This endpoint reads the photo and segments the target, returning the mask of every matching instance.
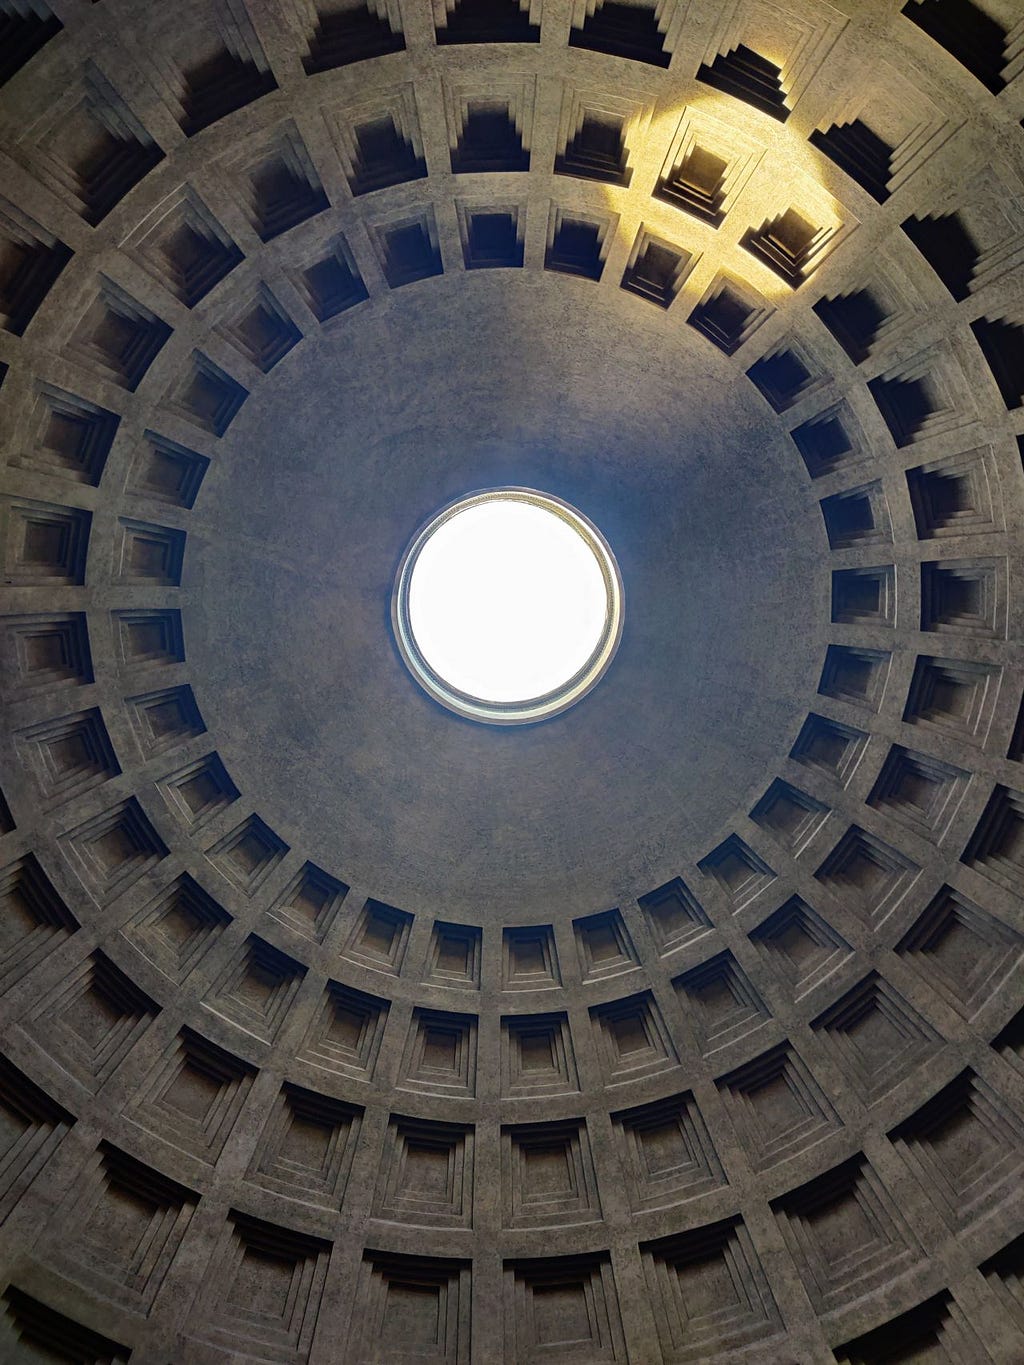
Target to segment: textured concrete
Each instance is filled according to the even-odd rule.
[[[405,48],[315,73],[317,10],[306,0],[203,0],[173,9],[121,0],[46,0],[61,25],[0,91],[0,508],[4,578],[0,606],[0,1360],[179,1362],[634,1362],[1022,1361],[1024,741],[1020,530],[1024,516],[1024,21],[1014,0],[983,0],[1006,39],[991,90],[889,0],[666,3],[658,13],[666,66],[578,46],[583,0],[536,3],[539,43],[438,43],[428,0],[380,5]],[[608,676],[578,707],[536,727],[488,729],[435,706],[404,670],[389,631],[390,586],[406,542],[428,515],[461,492],[506,482],[546,488],[591,516],[612,543],[626,583],[626,631]],[[476,102],[505,104],[530,170],[454,173]],[[789,113],[784,122],[700,78],[740,43],[775,64]],[[834,159],[855,119],[893,152],[869,190]],[[692,211],[706,190],[678,170],[691,145],[723,164],[717,225]],[[358,131],[386,119],[408,144],[388,168],[360,160]],[[593,117],[621,125],[626,163],[579,146]],[[479,213],[514,216],[494,270],[471,223]],[[204,83],[197,73],[224,48],[252,59]],[[9,50],[24,55],[43,30],[22,17]]]

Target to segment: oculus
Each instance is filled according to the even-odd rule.
[[[623,587],[613,552],[597,528],[575,508],[552,495],[528,488],[506,487],[474,492],[445,506],[418,531],[401,560],[392,600],[392,620],[401,655],[413,676],[429,695],[453,712],[480,722],[509,725],[535,722],[568,709],[594,687],[611,663],[622,633]]]

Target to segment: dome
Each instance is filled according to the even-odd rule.
[[[0,0],[0,546],[0,1359],[181,1365],[670,1365],[924,1361],[1016,1365],[1024,1359],[1024,553],[1024,20],[1017,0],[188,0]],[[600,537],[610,614],[592,676],[523,725],[457,702],[426,678],[395,604],[416,537],[480,490],[535,490]]]

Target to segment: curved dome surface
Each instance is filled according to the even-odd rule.
[[[368,1362],[1008,1362],[1024,1360],[1024,726],[1020,588],[1024,469],[1024,25],[1014,0],[429,0],[200,0],[173,8],[111,0],[0,0],[0,427],[0,691],[0,1357],[10,1360]],[[415,530],[461,494],[501,485],[542,489],[580,509],[611,543],[626,587],[625,631],[609,671],[579,704],[534,726],[485,726],[446,711],[410,678],[390,629],[394,575]]]

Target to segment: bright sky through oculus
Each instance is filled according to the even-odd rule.
[[[473,503],[442,522],[421,547],[408,586],[409,623],[422,658],[452,688],[491,703],[521,702],[548,694],[564,684],[589,662],[605,634],[609,608],[608,587],[596,555],[582,534],[556,513],[532,502],[505,500]]]

